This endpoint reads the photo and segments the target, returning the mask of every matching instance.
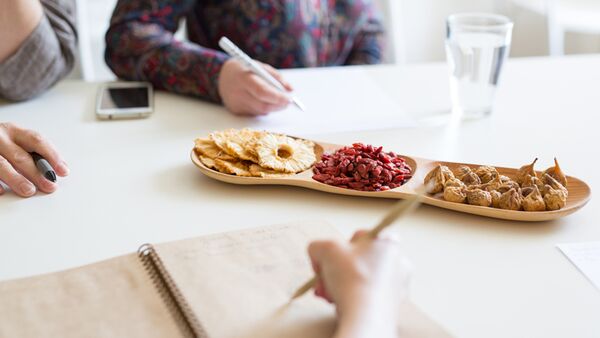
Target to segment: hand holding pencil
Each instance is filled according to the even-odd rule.
[[[396,221],[404,216],[408,215],[418,207],[424,194],[429,186],[430,185],[424,185],[415,190],[414,194],[401,201],[397,202],[377,225],[365,234],[366,238],[373,240],[379,237],[381,232],[390,226]],[[293,300],[301,296],[315,286],[318,280],[317,275],[298,288],[292,296],[292,300]]]
[[[374,240],[370,239],[367,231],[358,231],[354,236],[351,243],[342,243],[334,241],[319,241],[311,243],[309,247],[309,254],[317,279],[314,289],[316,295],[336,305],[338,319],[336,337],[396,337],[398,324],[401,318],[400,309],[408,291],[410,265],[402,252],[401,245],[397,239],[384,235]]]
[[[349,244],[332,241],[317,241],[310,244],[309,253],[315,276],[299,288],[293,295],[291,301],[301,296],[309,290],[314,288],[315,295],[323,298],[336,305],[338,321],[334,337],[375,337],[384,338],[397,336],[397,329],[401,315],[401,309],[408,292],[408,283],[411,269],[408,261],[402,254],[398,240],[381,233],[400,218],[409,214],[417,208],[428,186],[422,186],[415,190],[415,194],[395,204],[379,223],[369,231],[360,231],[355,233]]]

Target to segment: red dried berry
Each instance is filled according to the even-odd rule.
[[[385,153],[382,146],[376,147],[359,143],[355,143],[350,147],[346,147],[339,149],[333,154],[323,154],[320,161],[314,166],[313,173],[314,171],[313,179],[323,183],[343,188],[347,188],[364,191],[383,191],[393,189],[400,186],[410,179],[412,170],[403,158],[392,152]]]

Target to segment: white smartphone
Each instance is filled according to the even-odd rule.
[[[97,95],[96,116],[100,119],[106,120],[117,119],[146,118],[152,114],[154,105],[153,100],[153,89],[151,83],[141,82],[115,82],[102,85],[99,90]]]

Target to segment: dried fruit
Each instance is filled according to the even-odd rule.
[[[520,192],[521,188],[519,184],[517,182],[513,181],[509,181],[505,183],[504,183],[497,188],[496,190],[497,190],[502,193],[504,193],[510,190],[510,189],[514,189],[518,192]]]
[[[248,165],[240,161],[230,161],[219,159],[215,159],[214,162],[215,168],[219,171],[223,173],[230,174],[247,177],[252,176],[252,174],[250,173]]]
[[[531,176],[537,176],[535,170],[534,171],[534,166],[538,159],[539,158],[535,158],[533,162],[530,164],[522,166],[518,171],[516,177],[516,181],[518,184],[522,184],[524,182],[528,175]]]
[[[208,167],[214,169],[216,169],[216,166],[214,161],[212,158],[204,156],[201,156],[199,157],[202,163]]]
[[[552,177],[559,182],[566,188],[567,186],[567,180],[566,176],[562,171],[560,167],[556,158],[554,158],[555,166],[549,168],[544,171],[544,174],[547,174]]]
[[[522,202],[522,206],[525,211],[546,211],[546,205],[544,200],[537,186],[531,187],[532,191],[524,198]]]
[[[443,191],[446,181],[454,178],[454,176],[450,169],[447,166],[439,165],[432,170],[427,174],[424,180],[424,184],[428,186],[428,190],[430,190],[426,192],[433,194],[438,193]]]
[[[475,174],[479,177],[482,183],[487,183],[491,181],[495,178],[499,176],[499,174],[496,169],[496,168],[489,166],[481,166],[475,170]]]
[[[345,147],[338,149],[334,154],[323,154],[321,160],[315,165],[313,179],[326,184],[343,188],[365,191],[383,191],[393,189],[399,187],[412,177],[412,170],[403,158],[392,152],[384,152],[382,147],[374,147],[370,145],[364,145],[360,143],[356,143],[351,147]]]
[[[456,177],[462,180],[462,177],[467,174],[472,172],[472,170],[470,167],[466,166],[460,166],[457,171]]]
[[[522,206],[522,196],[518,193],[516,189],[513,188],[502,194],[499,200],[498,204],[499,208],[503,209],[512,210],[520,210]]]
[[[474,172],[470,171],[472,172],[467,173],[461,177],[461,181],[467,185],[468,186],[478,185],[481,184],[481,180],[478,175]]]
[[[194,149],[196,154],[207,157],[212,159],[219,158],[226,160],[234,160],[235,158],[229,155],[215,144],[215,142],[209,139],[202,139],[200,138],[195,140],[195,145]]]
[[[257,177],[261,177],[265,178],[272,177],[285,177],[290,175],[288,173],[284,173],[269,169],[264,168],[257,164],[252,164],[249,166],[249,170],[252,176]]]
[[[490,191],[490,193],[492,200],[492,204],[491,206],[495,208],[499,208],[500,200],[502,194],[500,192],[493,190],[494,191]]]
[[[434,191],[439,193],[441,181],[443,183],[443,196],[446,201],[461,203],[467,202],[472,205],[487,206],[509,210],[541,211],[548,210],[555,210],[565,207],[569,191],[565,188],[566,178],[555,158],[555,166],[547,169],[539,179],[534,169],[537,157],[532,163],[521,167],[518,171],[514,181],[508,176],[499,174],[496,168],[489,166],[481,166],[474,170],[467,166],[460,166],[455,173],[455,178],[446,178],[451,175],[443,175],[442,167],[438,166],[427,175],[426,181],[436,182]]]
[[[492,202],[492,198],[490,193],[486,191],[479,189],[471,189],[466,191],[467,199],[468,203],[472,205],[483,206],[487,207],[491,206]]]
[[[566,196],[568,196],[568,190],[559,182],[551,176],[547,174],[543,174],[542,181],[545,183],[543,193],[544,194],[546,193],[548,189],[547,188],[548,186],[556,190],[558,190],[562,191],[565,195]]]
[[[450,178],[452,179],[447,180],[444,185],[444,189],[446,189],[450,187],[457,187],[465,190],[466,186],[463,182],[456,178]]]
[[[489,192],[498,190],[503,184],[504,183],[502,180],[501,175],[497,176],[493,179],[487,183],[485,185],[485,190],[489,191]],[[507,182],[509,181],[504,181]]]
[[[551,186],[547,185],[545,190],[547,190],[543,198],[545,203],[546,209],[551,211],[556,210],[563,208],[566,204],[567,199],[567,195],[566,190],[556,189],[552,188]]]
[[[443,196],[446,201],[458,203],[465,203],[467,200],[467,195],[462,187],[450,186],[444,189],[444,194]]]
[[[303,171],[311,167],[317,159],[314,153],[314,142],[300,139],[295,139],[282,135],[247,129],[238,130],[234,129],[229,129],[224,131],[216,131],[210,134],[210,139],[199,138],[195,140],[195,151],[201,162],[208,167],[227,174],[242,176],[267,177],[275,177],[287,175]],[[259,147],[262,151],[262,158],[259,157]]]
[[[257,142],[256,148],[258,157],[258,162],[262,167],[289,173],[296,173],[309,169],[316,161],[316,157],[314,151],[314,144],[303,142],[284,135],[264,134]]]

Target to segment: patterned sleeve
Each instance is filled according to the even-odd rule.
[[[191,43],[176,40],[174,36],[180,21],[193,7],[197,0],[157,0],[153,1],[133,0],[119,0],[112,17],[109,29],[106,34],[106,43],[105,60],[116,75],[123,79],[149,81],[157,88],[183,94],[198,96],[211,101],[220,102],[217,85],[218,77],[222,65],[228,58],[226,54]]]
[[[365,15],[359,22],[364,22],[360,27],[360,29],[354,39],[354,44],[346,62],[347,65],[374,64],[378,64],[382,62],[384,43],[384,30],[382,22],[381,15],[375,5],[371,2],[366,2],[367,9],[364,11]]]

